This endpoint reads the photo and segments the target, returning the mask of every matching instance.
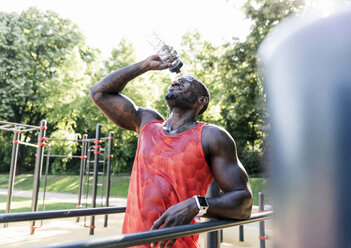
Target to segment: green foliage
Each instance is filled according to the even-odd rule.
[[[234,37],[232,42],[216,48],[209,42],[202,40],[200,33],[196,31],[190,31],[184,35],[180,57],[184,60],[186,69],[185,73],[190,73],[195,75],[205,83],[211,92],[211,98],[209,108],[202,116],[202,120],[223,126],[232,135],[236,142],[238,151],[238,155],[250,175],[255,175],[261,173],[266,149],[265,142],[269,130],[268,120],[269,116],[266,108],[264,87],[258,77],[256,52],[261,42],[268,32],[286,16],[297,11],[301,6],[303,2],[296,0],[279,1],[275,0],[249,0],[242,6],[246,17],[252,21],[250,33],[243,42]]]
[[[261,42],[268,32],[280,22],[286,16],[298,10],[302,3],[301,1],[291,0],[286,1],[268,0],[250,0],[245,3],[243,9],[247,18],[252,21],[251,31],[244,41],[240,41],[236,39],[224,46],[225,51],[220,60],[219,67],[221,72],[220,79],[223,85],[221,97],[223,96],[221,101],[223,106],[221,109],[222,123],[235,139],[237,144],[238,152],[240,158],[250,174],[256,174],[262,172],[262,160],[266,147],[263,145],[268,134],[268,114],[265,102],[265,94],[263,86],[258,77],[256,53]]]
[[[93,103],[88,93],[89,88],[110,72],[136,62],[135,50],[128,40],[124,39],[112,50],[110,58],[101,62],[99,51],[88,46],[76,25],[52,12],[31,8],[19,14],[11,13],[0,13],[0,120],[37,125],[42,118],[48,121],[48,136],[57,138],[80,139],[84,133],[90,138],[95,137],[95,129],[97,122],[102,124],[102,135],[106,137],[109,130],[114,132],[115,140],[113,149],[114,153],[112,168],[113,173],[127,172],[131,170],[137,144],[137,134],[121,129],[108,120]],[[252,21],[251,31],[244,41],[235,38],[229,43],[217,47],[202,39],[200,33],[194,29],[183,36],[183,41],[179,54],[184,63],[182,74],[194,74],[205,83],[212,94],[208,110],[200,116],[200,120],[223,126],[233,137],[237,144],[239,157],[251,176],[262,172],[262,160],[265,155],[265,141],[269,133],[268,120],[269,116],[265,106],[265,91],[257,75],[257,63],[256,52],[262,40],[273,27],[279,23],[282,18],[298,10],[302,4],[299,0],[249,0],[242,6],[246,17]],[[130,82],[123,92],[139,106],[153,108],[167,118],[169,111],[164,98],[173,76],[167,71],[148,72]],[[79,160],[58,158],[51,160],[51,173],[61,174],[79,171]],[[35,148],[20,146],[18,163],[21,172],[33,169]],[[71,142],[50,142],[52,154],[76,155],[80,153],[80,147]],[[7,145],[0,152],[0,171],[7,171],[10,163],[11,146]],[[21,141],[36,143],[35,133],[22,133]],[[8,144],[13,137],[10,133],[0,132],[0,144]]]
[[[269,180],[265,178],[250,178],[250,185],[252,190],[253,196],[253,205],[257,205],[259,204],[258,195],[259,192],[262,192],[264,196],[264,204],[271,204],[271,200],[269,192],[269,186],[268,184]]]
[[[59,129],[69,129],[71,134],[75,125],[75,118],[78,113],[75,104],[87,95],[81,92],[87,91],[92,69],[91,65],[95,59],[92,50],[85,45],[84,39],[77,27],[71,21],[59,17],[56,13],[49,11],[42,12],[35,8],[30,8],[19,15],[14,13],[0,13],[0,69],[0,119],[20,123],[39,125],[40,119],[46,119],[49,124],[49,134]],[[24,170],[32,169],[34,162],[34,148],[21,147],[18,162],[18,168]],[[36,143],[35,132],[21,134],[21,141]],[[4,163],[8,164],[10,153],[0,150],[0,164]]]

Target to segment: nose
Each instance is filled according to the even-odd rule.
[[[172,84],[172,86],[179,86],[181,84],[177,81],[173,81]]]

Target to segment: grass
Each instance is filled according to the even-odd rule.
[[[250,178],[250,183],[252,190],[253,194],[253,198],[254,202],[253,203],[254,205],[258,205],[258,193],[261,192],[264,194],[264,203],[266,204],[270,204],[271,202],[270,198],[268,197],[270,196],[268,190],[268,180],[265,178]]]
[[[46,191],[59,192],[72,193],[77,194],[79,186],[79,175],[49,175],[47,179],[47,186]],[[111,182],[110,195],[115,197],[119,197],[126,198],[128,190],[129,184],[129,176],[111,176]],[[31,190],[33,187],[33,175],[29,174],[16,175],[15,180],[14,189],[21,190]],[[8,188],[8,175],[0,174],[0,188]],[[40,190],[43,191],[44,189],[44,177],[41,177]],[[98,187],[97,195],[101,194],[101,187]],[[89,177],[89,183],[93,183],[93,177]],[[92,188],[90,185],[89,190],[91,194]],[[101,175],[99,178],[101,179]]]
[[[11,204],[11,213],[24,212],[30,212],[31,210],[31,198],[19,197],[14,196],[12,199]],[[53,201],[50,201],[45,203],[45,211],[54,210],[73,209],[76,207],[76,203],[57,202]],[[0,213],[5,213],[6,206],[7,196],[1,195],[0,196]],[[42,211],[42,206],[41,201],[39,201],[38,208],[38,210]]]
[[[58,192],[72,193],[77,194],[79,185],[79,175],[49,175],[47,179],[47,191]],[[130,176],[111,176],[111,184],[110,195],[114,197],[121,197],[126,198],[128,190]],[[269,195],[267,191],[267,184],[268,182],[266,178],[250,178],[250,182],[254,197],[254,205],[258,205],[258,192],[263,192],[265,197],[265,205],[270,203]],[[15,176],[15,182],[14,189],[23,190],[31,190],[33,187],[33,175],[29,174],[23,174]],[[8,182],[8,175],[0,174],[0,188],[7,188]],[[41,186],[40,190],[43,191],[44,177],[42,177],[41,182]],[[98,195],[101,194],[101,187],[98,187]],[[75,208],[75,204],[71,204],[69,208]],[[46,210],[50,210],[51,206],[47,206]],[[92,191],[90,186],[89,188],[90,195]],[[90,183],[93,181],[91,176]],[[0,202],[6,202],[6,198],[5,200]],[[64,209],[60,207],[59,209]]]

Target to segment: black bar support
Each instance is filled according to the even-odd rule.
[[[30,212],[14,213],[4,214],[0,214],[0,223],[15,222],[29,221],[49,219],[65,218],[82,216],[97,215],[111,214],[118,213],[124,213],[126,208],[124,207],[103,207],[101,208],[94,208],[78,209],[60,210],[50,211]]]
[[[266,246],[265,242],[266,238],[265,233],[265,225],[264,221],[260,221],[259,224],[259,230],[260,248],[265,248]],[[265,212],[264,211],[264,196],[262,192],[260,192],[258,193],[259,199],[259,213]]]
[[[216,230],[217,231],[214,231],[207,233],[206,238],[206,247],[209,248],[218,248],[220,245],[220,232]],[[219,188],[215,181],[213,181],[209,188],[207,193],[207,197],[218,197],[219,195]]]
[[[241,225],[239,227],[239,240],[240,242],[244,242],[244,227],[245,226]]]
[[[38,147],[37,147],[34,173],[33,182],[33,187],[32,204],[31,208],[32,212],[36,212],[37,211],[40,182],[41,173],[43,160],[44,150],[44,145],[39,145],[40,144],[45,144],[43,139],[45,138],[47,124],[45,120],[42,120],[40,124],[40,130],[38,135]],[[34,234],[35,228],[35,221],[32,221],[30,225],[30,234]]]
[[[81,149],[81,153],[80,172],[80,176],[78,193],[78,197],[77,208],[80,208],[81,206],[81,199],[83,186],[83,182],[84,170],[87,159],[87,134],[83,134],[82,141]],[[79,222],[79,217],[77,217],[75,222]]]
[[[109,205],[110,190],[111,172],[111,164],[112,156],[113,138],[114,138],[113,135],[114,134],[111,130],[109,133],[108,140],[108,144],[107,163],[107,168],[106,187],[106,192],[105,207],[108,207]],[[104,227],[107,227],[108,223],[108,215],[105,215],[104,223]]]
[[[14,135],[12,149],[11,161],[10,168],[9,180],[8,187],[8,193],[7,198],[6,211],[4,212],[9,213],[10,211],[11,203],[12,199],[12,195],[14,184],[15,175],[17,162],[18,152],[18,142],[20,135],[19,131],[14,131]],[[8,227],[8,223],[4,223],[4,227]]]
[[[149,244],[153,241],[169,240],[181,237],[197,234],[197,233],[210,232],[234,226],[256,222],[262,220],[270,219],[273,212],[269,210],[269,212],[255,214],[250,217],[252,218],[245,220],[217,220],[206,222],[194,224],[183,225],[174,227],[159,229],[151,231],[141,232],[122,235],[116,235],[108,237],[89,239],[76,242],[69,243],[50,246],[52,248],[92,248],[94,247],[99,248],[122,247],[128,247],[145,244]]]
[[[97,124],[96,129],[96,135],[94,143],[94,168],[93,186],[92,195],[92,208],[95,208],[96,206],[97,189],[98,177],[98,166],[99,158],[101,143],[100,136],[101,138],[101,124]],[[89,227],[90,229],[89,235],[94,235],[95,221],[95,215],[91,216],[91,223]]]

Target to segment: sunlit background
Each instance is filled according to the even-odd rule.
[[[222,0],[179,0],[175,1],[165,0],[150,0],[146,1],[138,0],[120,1],[102,0],[98,1],[70,0],[53,1],[41,0],[13,0],[1,3],[1,11],[9,12],[14,11],[19,13],[24,10],[30,7],[36,7],[42,10],[51,10],[57,12],[60,16],[71,20],[78,25],[85,35],[90,46],[100,49],[105,58],[109,55],[112,47],[116,47],[122,38],[125,37],[135,46],[138,58],[143,58],[153,52],[147,41],[147,33],[152,30],[157,30],[165,40],[176,48],[179,47],[182,37],[187,31],[196,29],[200,32],[204,39],[211,41],[213,44],[218,45],[228,42],[234,37],[244,38],[249,33],[249,21],[244,21],[244,15],[240,9],[245,0],[230,1]]]

